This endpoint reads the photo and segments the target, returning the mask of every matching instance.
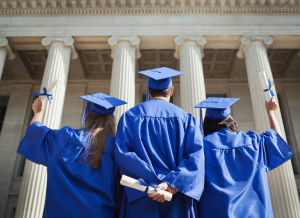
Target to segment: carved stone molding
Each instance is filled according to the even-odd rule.
[[[15,57],[15,55],[9,45],[7,38],[3,37],[1,37],[0,40],[0,49],[2,46],[2,48],[6,49],[7,53],[7,59],[9,60],[13,60]]]
[[[30,7],[28,3],[24,9],[25,4],[19,6],[14,8],[5,2],[1,2],[2,8],[0,11],[0,16],[46,16],[53,15],[51,16],[78,15],[76,16],[91,14],[176,14],[180,13],[187,14],[233,14],[231,13],[240,14],[300,14],[300,8],[291,7],[291,8],[281,6],[275,8],[266,6],[262,7],[258,5],[257,8],[251,8],[244,6],[236,8],[229,7],[225,7],[224,0],[218,8],[207,6],[201,4],[201,8],[196,6],[192,8],[186,5],[183,7],[175,5],[175,1],[171,0],[171,4],[170,7],[162,6],[155,6],[159,8],[154,8],[150,5],[145,5],[144,0],[141,0],[141,5],[135,7],[122,4],[117,8],[113,0],[111,0],[110,6],[104,4],[98,5],[96,1],[92,0],[90,6],[83,4],[76,4],[76,1],[72,1],[69,5],[65,1],[61,1],[56,8],[52,6],[56,4],[46,5],[47,1],[41,1],[39,6],[36,5],[36,1],[33,1]],[[193,5],[193,0],[191,2]]]
[[[266,48],[267,49],[269,45],[271,45],[273,42],[273,38],[269,36],[244,36],[241,38],[241,42],[239,50],[237,53],[237,57],[243,59],[244,57],[245,50],[249,47],[252,42],[256,42],[259,41],[263,43],[263,44]]]
[[[204,57],[204,53],[203,51],[205,43],[206,45],[207,39],[203,36],[177,36],[174,41],[176,45],[176,49],[174,55],[175,58],[179,59],[180,55],[180,51],[182,47],[184,44],[185,43],[189,41],[193,41],[196,42],[197,46],[199,46],[201,50],[201,54],[202,58]]]
[[[112,52],[111,55],[112,59],[114,56],[114,52],[116,47],[119,42],[128,42],[133,46],[135,47],[136,54],[135,58],[140,58],[141,56],[140,49],[139,51],[140,38],[136,36],[113,36],[109,38],[108,43],[111,47]]]
[[[75,49],[74,44],[74,39],[71,37],[46,37],[41,41],[42,45],[46,46],[47,50],[49,51],[50,48],[52,43],[57,42],[63,42],[66,47],[70,47],[71,51],[71,57],[72,59],[76,59],[78,56],[78,54]]]

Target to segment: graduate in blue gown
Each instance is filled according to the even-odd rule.
[[[44,110],[44,104],[40,98],[36,99],[33,104],[34,116],[25,136],[19,146],[18,153],[33,162],[47,167],[47,180],[46,197],[43,218],[65,218],[69,217],[84,218],[96,218],[100,217],[111,218],[118,217],[121,209],[120,202],[122,195],[122,191],[119,183],[118,170],[115,161],[114,150],[116,126],[113,113],[116,106],[127,103],[120,100],[101,93],[79,97],[87,101],[83,118],[83,128],[78,130],[68,127],[64,127],[59,130],[54,130],[45,126],[41,123]],[[88,102],[91,102],[90,109],[87,115],[87,110]]]
[[[271,129],[259,134],[251,130],[246,134],[243,132],[237,132],[237,123],[230,114],[230,105],[239,99],[221,98],[208,98],[195,107],[202,108],[207,108],[204,124],[205,173],[205,185],[199,206],[200,218],[243,218],[241,217],[273,218],[272,208],[268,184],[267,175],[268,171],[272,170],[289,160],[293,155],[292,151],[285,141],[280,136],[280,129],[275,116],[275,112],[277,105],[273,97],[270,101],[265,103],[267,113],[269,118]]]
[[[160,189],[173,193],[173,197],[170,202],[166,201],[165,195],[155,195],[125,187],[126,200],[126,218],[138,217],[145,218],[198,218],[196,202],[200,199],[204,185],[204,158],[203,141],[197,121],[193,116],[174,105],[169,102],[173,89],[171,77],[183,74],[169,68],[159,68],[142,72],[138,72],[149,77],[147,90],[150,94],[151,100],[147,101],[136,106],[124,113],[120,119],[117,130],[115,154],[117,163],[122,175],[126,175],[135,179],[142,179],[147,184],[156,187],[156,191]]]

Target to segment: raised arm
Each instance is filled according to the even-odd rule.
[[[266,100],[265,105],[265,106],[269,119],[270,123],[270,127],[276,131],[279,135],[283,135],[281,133],[280,127],[277,120],[275,115],[275,111],[278,107],[278,106],[275,100],[274,95],[268,103]]]
[[[34,112],[34,115],[31,121],[30,125],[31,125],[35,122],[40,121],[38,122],[42,122],[43,115],[44,109],[44,103],[41,98],[36,98],[34,101],[33,105],[32,103],[32,108]]]

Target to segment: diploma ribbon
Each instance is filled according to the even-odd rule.
[[[53,99],[53,95],[52,94],[48,94],[47,91],[48,90],[44,87],[43,89],[44,93],[33,93],[32,96],[42,96],[46,95],[49,102],[51,103],[51,101],[49,101]]]
[[[159,184],[153,183],[149,183],[149,184],[144,181],[144,180],[140,178],[140,179],[137,180],[139,181],[141,185],[146,186],[147,186],[146,190],[143,192],[147,193],[149,188],[149,186],[153,188],[159,187],[161,189],[158,185]]]
[[[269,88],[264,90],[264,92],[269,91],[270,91],[271,96],[275,96],[271,89],[271,86],[275,83],[269,79],[268,80],[269,84]]]

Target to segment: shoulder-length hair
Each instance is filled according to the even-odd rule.
[[[217,119],[211,119],[207,117],[205,117],[204,122],[204,126],[203,124],[204,130],[204,136],[206,136],[212,133],[220,130],[224,128],[231,132],[237,132],[238,130],[238,125],[237,123],[231,115],[228,116],[228,117],[223,120]]]

